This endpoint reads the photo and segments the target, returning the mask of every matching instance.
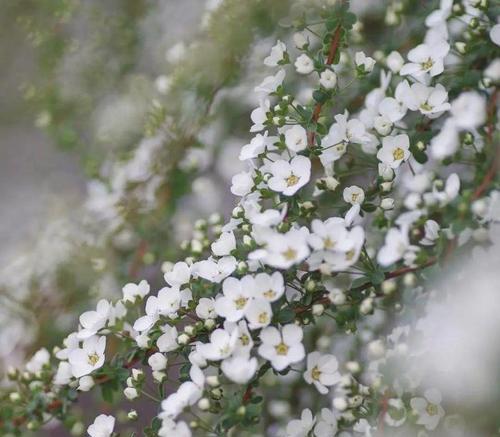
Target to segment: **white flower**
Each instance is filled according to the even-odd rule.
[[[370,73],[373,69],[375,65],[376,61],[372,58],[371,57],[367,57],[364,52],[357,52],[355,55],[355,62],[356,66],[366,73]]]
[[[387,401],[387,407],[388,405],[387,411],[385,415],[385,422],[389,425],[394,427],[398,427],[402,425],[406,421],[407,415],[406,409],[404,403],[401,399],[394,398]]]
[[[316,351],[307,355],[307,368],[304,374],[305,381],[309,384],[313,384],[322,395],[328,393],[327,387],[331,386],[337,383],[341,380],[341,376],[338,370],[338,363],[336,357],[330,354],[322,355]]]
[[[201,277],[209,281],[219,283],[228,276],[236,269],[237,263],[236,259],[231,256],[227,256],[215,261],[212,259],[204,260],[197,263],[193,267],[195,272],[197,276]]]
[[[215,309],[215,303],[214,299],[202,297],[198,302],[196,309],[196,313],[198,317],[205,320],[210,318],[214,319],[217,315]]]
[[[384,137],[382,141],[382,148],[377,153],[377,158],[383,163],[394,169],[398,168],[403,161],[407,161],[411,155],[409,148],[409,138],[406,134]]]
[[[457,150],[460,144],[459,131],[455,123],[453,118],[448,118],[445,122],[439,133],[432,138],[430,145],[430,151],[432,156],[436,159],[443,159],[454,154]]]
[[[158,292],[158,296],[150,296],[147,301],[145,309],[146,315],[141,317],[134,322],[134,329],[140,332],[149,330],[159,318],[161,316],[175,315],[180,307],[181,299],[181,294],[178,287],[164,287]]]
[[[254,109],[251,113],[250,117],[253,124],[251,128],[250,127],[250,132],[255,132],[262,131],[265,127],[265,123],[267,120],[267,114],[270,109],[270,101],[267,99],[261,99],[259,103],[259,107]]]
[[[326,408],[322,408],[320,415],[314,428],[314,433],[315,437],[331,437],[336,435],[338,429],[337,418],[332,410]]]
[[[150,288],[149,283],[145,280],[140,280],[139,284],[131,283],[127,283],[122,289],[123,295],[123,299],[126,303],[128,301],[133,303],[137,297],[144,298],[150,292]]]
[[[486,98],[482,95],[475,91],[468,91],[462,93],[452,102],[450,111],[455,124],[459,129],[466,130],[472,130],[479,127],[485,123],[487,115],[486,107],[487,105]]]
[[[410,247],[407,228],[400,229],[396,228],[390,228],[386,235],[384,246],[379,250],[377,258],[378,263],[383,266],[388,266],[396,262],[402,258]]]
[[[492,41],[493,42],[497,45],[500,46],[500,24],[495,24],[490,30],[489,34]]]
[[[484,71],[484,77],[489,79],[494,82],[492,83],[496,83],[500,82],[500,58],[495,58]]]
[[[287,196],[291,196],[297,192],[298,190],[309,182],[311,169],[311,163],[309,159],[303,156],[296,156],[289,162],[282,160],[275,161],[270,166],[270,171],[272,175],[268,182],[268,185],[271,190],[282,193]]]
[[[451,106],[448,102],[448,94],[444,87],[440,84],[436,85],[436,87],[429,87],[420,83],[415,83],[410,86],[406,80],[398,84],[399,93],[399,97],[404,104],[412,111],[418,111],[430,118],[437,118],[445,111],[449,110]]]
[[[396,51],[392,51],[388,56],[386,60],[387,65],[392,72],[395,73],[399,73],[399,72],[404,64],[404,60],[400,53]]]
[[[250,143],[242,147],[239,155],[239,159],[243,161],[246,160],[258,157],[259,155],[263,153],[267,150],[273,150],[277,148],[273,145],[277,140],[277,136],[268,136],[268,132],[266,130],[263,135],[258,133],[250,142]]]
[[[239,280],[232,277],[227,278],[223,283],[222,287],[223,295],[218,297],[215,302],[215,311],[220,316],[231,322],[235,322],[239,320],[243,317],[252,297],[253,279],[249,274]]]
[[[261,297],[271,302],[278,300],[283,294],[285,290],[283,277],[281,273],[276,271],[270,275],[266,273],[258,273],[254,278],[254,293],[255,297]]]
[[[425,391],[423,398],[419,397],[411,399],[410,404],[412,408],[416,413],[418,415],[417,424],[423,425],[427,430],[434,430],[438,425],[440,420],[445,414],[444,410],[440,404],[442,399],[440,392],[435,389],[429,389]]]
[[[191,270],[187,263],[183,262],[176,262],[172,269],[164,274],[164,278],[167,283],[172,287],[177,286],[179,287],[189,282],[191,274]]]
[[[304,347],[301,342],[303,337],[302,329],[298,326],[293,324],[287,324],[280,331],[273,326],[264,328],[260,334],[261,344],[258,350],[259,355],[270,361],[273,368],[279,371],[283,370],[291,364],[301,361],[305,355]]]
[[[110,415],[101,414],[95,418],[94,422],[88,427],[87,431],[90,437],[110,437],[113,432],[115,424],[115,418]]]
[[[105,326],[107,322],[111,312],[112,308],[111,304],[107,300],[103,299],[97,303],[96,311],[89,311],[85,312],[81,315],[79,319],[80,323],[83,328],[77,334],[79,339],[85,339],[90,337],[94,335],[101,329]]]
[[[104,353],[106,344],[106,337],[93,336],[84,340],[81,348],[71,350],[68,356],[69,362],[72,367],[72,372],[74,377],[79,378],[89,374],[101,367],[104,363],[105,357]]]
[[[220,328],[213,331],[210,336],[210,343],[198,345],[197,349],[204,358],[209,361],[219,361],[229,357],[234,351],[238,337],[238,330],[234,330],[232,333]]]
[[[158,338],[156,343],[159,351],[162,352],[169,352],[175,350],[178,346],[177,341],[178,333],[176,328],[177,327],[173,326],[166,325],[161,328],[164,333]]]
[[[49,363],[50,359],[50,355],[47,349],[43,348],[38,350],[31,359],[26,365],[26,370],[31,373],[36,373],[42,370],[43,366]]]
[[[320,74],[320,78],[319,81],[321,86],[328,90],[331,89],[335,88],[335,87],[337,83],[337,77],[336,73],[330,70],[325,70]]]
[[[411,62],[404,65],[400,71],[400,75],[411,75],[416,79],[421,81],[428,72],[432,78],[433,77],[442,73],[444,69],[444,64],[443,60],[450,50],[450,45],[443,40],[432,45],[422,44],[409,51],[408,58]]]
[[[285,142],[288,149],[294,152],[299,152],[307,148],[308,141],[307,140],[307,132],[301,125],[295,125],[285,131]]]
[[[275,232],[265,236],[265,249],[258,250],[250,254],[249,258],[253,260],[259,260],[273,267],[285,269],[304,260],[310,253],[307,243],[307,238],[308,232],[305,227],[300,229],[293,229],[284,234]]]
[[[73,376],[71,369],[71,365],[67,362],[63,361],[59,363],[57,371],[55,377],[54,375],[53,383],[56,385],[68,385],[71,380]]]
[[[311,73],[314,69],[314,64],[311,58],[305,54],[301,54],[296,60],[294,64],[296,71],[300,74],[306,75]]]
[[[158,352],[151,355],[148,359],[148,363],[150,367],[151,367],[153,371],[160,371],[164,370],[167,366],[167,359],[163,353]]]
[[[233,232],[223,232],[220,236],[216,241],[212,243],[211,248],[213,254],[217,256],[225,256],[230,254],[236,247],[236,240]]]
[[[399,87],[396,90],[396,98],[390,97],[386,97],[382,99],[378,106],[378,112],[392,123],[394,123],[402,119],[406,114],[408,109],[405,104],[401,101],[399,94]]]
[[[260,85],[255,87],[255,92],[265,95],[268,95],[275,92],[282,83],[284,79],[286,74],[284,70],[280,69],[275,75],[267,76]]]
[[[165,417],[162,421],[162,426],[158,432],[158,437],[173,437],[171,436],[180,437],[191,437],[192,435],[191,431],[188,426],[184,421],[175,422],[170,417]]]
[[[158,416],[163,420],[166,418],[174,418],[180,414],[187,406],[193,405],[200,399],[203,392],[203,388],[205,383],[205,378],[203,373],[199,367],[193,364],[190,371],[190,375],[191,381],[186,381],[179,386],[178,390],[167,397],[161,404],[163,412]]]
[[[353,205],[359,204],[357,205],[359,205],[363,203],[365,198],[364,190],[354,184],[353,186],[347,187],[343,190],[343,197],[344,201]]]
[[[324,222],[320,220],[316,219],[312,221],[311,226],[312,231],[308,237],[308,244],[315,250],[333,250],[348,251],[353,247],[349,237],[349,233],[346,229],[344,219],[332,217]]]
[[[393,126],[393,122],[387,117],[382,115],[382,116],[376,116],[373,123],[376,130],[380,135],[384,136],[388,135],[391,131]]]
[[[235,331],[237,338],[233,354],[236,355],[249,356],[254,344],[253,340],[248,329],[247,324],[245,320],[242,320],[237,323],[231,322],[224,322],[224,329],[232,335]]]
[[[283,61],[285,56],[286,50],[286,45],[279,40],[277,42],[271,49],[270,55],[264,59],[263,63],[267,66],[272,67],[279,65],[279,62]]]
[[[250,193],[254,185],[253,177],[251,172],[244,171],[234,175],[232,178],[231,193],[237,196],[244,196]]]
[[[232,381],[238,384],[245,384],[249,382],[253,377],[257,369],[258,363],[255,357],[251,358],[241,355],[236,355],[224,360],[221,364],[221,368],[225,376]]]
[[[291,420],[288,424],[286,428],[286,437],[307,437],[312,429],[315,421],[311,411],[308,408],[302,411],[301,420]]]
[[[273,315],[271,306],[270,302],[266,299],[262,298],[255,298],[250,301],[248,306],[245,310],[245,316],[249,323],[249,328],[253,330],[254,329],[259,329],[269,325],[271,321]]]

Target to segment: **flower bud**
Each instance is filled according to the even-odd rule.
[[[137,389],[136,389],[132,387],[126,387],[123,393],[128,400],[132,400],[138,397],[139,395]]]
[[[136,410],[130,410],[127,415],[128,420],[133,421],[137,420],[138,416],[138,414]]]
[[[312,307],[312,314],[315,316],[321,316],[323,313],[325,309],[324,305],[320,304],[314,304]]]
[[[185,345],[189,343],[190,337],[184,333],[183,333],[179,335],[177,339],[178,344],[183,345]]]
[[[217,387],[221,384],[217,375],[210,375],[212,376],[207,376],[206,379],[207,384],[212,387]]]
[[[337,397],[333,399],[333,407],[339,411],[341,412],[346,410],[348,406],[346,399],[341,397]]]
[[[371,298],[366,298],[361,302],[360,309],[361,314],[367,315],[373,311],[373,299]]]
[[[381,200],[381,205],[380,205],[383,210],[392,210],[394,207],[394,203],[395,205],[394,199],[390,198],[385,198]]]
[[[203,398],[199,400],[197,405],[200,410],[205,411],[209,409],[210,407],[210,402],[208,398]]]

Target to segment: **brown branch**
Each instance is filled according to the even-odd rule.
[[[331,65],[335,59],[339,46],[342,33],[342,29],[341,25],[338,25],[335,30],[331,42],[329,52],[326,62],[326,65]],[[320,116],[323,105],[324,104],[319,102],[314,106],[313,114],[311,120],[312,123],[317,123]],[[308,134],[308,142],[309,146],[313,146],[315,141],[315,131],[309,131]]]

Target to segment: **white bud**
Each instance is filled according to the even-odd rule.
[[[406,273],[403,278],[403,282],[405,286],[412,287],[416,285],[417,279],[415,274],[411,273]]]
[[[381,285],[382,292],[386,295],[392,294],[395,290],[396,290],[397,286],[396,282],[393,280],[385,280]]]
[[[384,343],[380,340],[376,340],[371,342],[368,344],[368,352],[370,356],[374,359],[378,359],[383,357],[385,353],[385,348]]]
[[[20,394],[16,392],[13,392],[9,394],[9,398],[11,402],[17,402],[21,399]]]
[[[312,314],[315,316],[321,316],[323,313],[325,309],[324,305],[320,304],[314,304],[312,307]]]
[[[165,372],[161,371],[154,371],[153,370],[152,375],[154,379],[154,380],[160,383],[161,383],[166,376]]]
[[[138,392],[135,388],[131,387],[127,387],[124,391],[124,394],[127,399],[132,400],[138,397]]]
[[[326,70],[321,73],[319,83],[326,89],[334,89],[337,83],[337,76],[333,71],[329,70]]]
[[[341,412],[346,410],[348,406],[346,399],[341,397],[337,397],[333,399],[333,407],[339,411]]]
[[[308,44],[308,40],[307,39],[304,35],[303,33],[298,32],[293,35],[293,40],[297,48],[301,49]]]
[[[206,381],[209,386],[213,387],[217,387],[221,384],[217,375],[211,375],[206,377]]]
[[[187,335],[183,333],[179,335],[177,339],[178,344],[183,345],[188,344],[190,339],[191,338]]]
[[[361,367],[359,363],[356,361],[348,361],[345,365],[347,370],[351,373],[354,374],[360,373],[359,372],[361,371]]]
[[[210,330],[214,328],[215,326],[215,321],[212,319],[206,319],[204,322],[204,326],[208,329]]]
[[[339,182],[337,179],[331,176],[329,176],[324,179],[326,186],[329,189],[327,190],[333,191],[337,188],[340,183]]]
[[[205,411],[209,409],[210,407],[210,403],[209,399],[205,398],[203,398],[199,400],[198,404],[198,408],[203,411]]]
[[[382,209],[387,210],[392,210],[394,207],[395,202],[393,198],[383,198],[380,205]]]
[[[137,420],[138,416],[138,414],[136,410],[132,410],[128,412],[127,416],[128,420],[134,421]]]
[[[153,371],[159,371],[164,370],[167,366],[167,359],[163,353],[157,352],[149,357],[148,359],[148,363],[150,367],[151,367]]]
[[[383,192],[390,192],[392,189],[392,182],[384,182],[380,184],[381,188]]]
[[[192,336],[194,334],[195,330],[195,329],[192,325],[188,325],[184,327],[184,331],[187,335]]]
[[[79,379],[79,383],[78,390],[83,391],[85,392],[90,390],[94,385],[94,381],[92,377],[88,375],[86,376],[84,376]]]
[[[373,299],[371,298],[365,298],[361,303],[360,308],[360,312],[365,315],[371,313],[373,310]]]
[[[404,64],[404,60],[400,53],[396,51],[392,51],[388,56],[386,62],[389,69],[394,73],[399,73],[399,72]]]

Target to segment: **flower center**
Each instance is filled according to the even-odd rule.
[[[434,404],[430,403],[429,403],[426,408],[426,411],[429,416],[434,416],[438,414],[438,406]]]
[[[426,70],[430,70],[433,67],[434,63],[432,59],[429,57],[426,61],[422,62],[421,65],[422,69],[428,71]]]
[[[99,356],[94,352],[93,354],[89,354],[88,357],[88,363],[93,366],[95,366],[99,360]]]
[[[433,109],[431,105],[429,103],[425,102],[420,105],[420,109],[422,109],[424,111],[431,111]]]
[[[327,249],[332,249],[335,245],[335,241],[333,241],[330,237],[326,237],[328,238],[324,239],[324,247]]]
[[[269,318],[268,313],[264,312],[263,312],[258,315],[258,322],[261,324],[266,324],[269,320]]]
[[[246,304],[248,299],[242,296],[240,296],[240,297],[234,300],[235,305],[238,310],[240,310],[244,308]]]
[[[347,261],[351,261],[354,257],[355,253],[354,249],[351,250],[347,252],[346,251],[345,258]]]
[[[402,160],[404,157],[404,150],[399,147],[397,147],[393,152],[393,156],[394,160]]]
[[[249,336],[245,334],[244,334],[239,337],[239,338],[242,344],[242,345],[246,346],[250,343]]]
[[[276,295],[275,291],[273,289],[269,289],[263,293],[263,296],[267,298],[267,299],[271,299],[275,297]]]
[[[287,187],[290,187],[296,185],[299,181],[299,177],[298,177],[292,173],[292,174],[285,179],[287,184]]]
[[[295,260],[297,256],[297,252],[294,249],[289,247],[286,251],[282,252],[283,257],[287,260],[290,261]]]
[[[275,346],[276,353],[279,355],[287,355],[289,348],[285,343],[282,342]]]
[[[356,202],[359,196],[359,193],[353,193],[352,192],[351,197],[352,202]]]
[[[312,370],[311,375],[313,380],[319,381],[321,375],[321,371],[319,370],[317,366],[315,366]]]

